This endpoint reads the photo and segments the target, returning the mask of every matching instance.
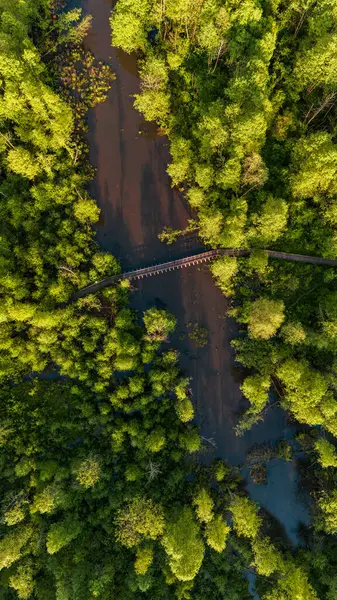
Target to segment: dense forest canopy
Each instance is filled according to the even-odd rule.
[[[100,212],[85,188],[92,175],[83,134],[87,110],[105,99],[115,75],[82,47],[91,19],[76,9],[66,11],[63,2],[44,0],[0,0],[0,295],[0,377],[1,381],[0,458],[1,498],[0,541],[0,598],[4,600],[180,599],[249,600],[245,569],[255,574],[262,600],[335,600],[337,587],[336,564],[337,455],[333,437],[336,433],[336,273],[330,268],[269,263],[262,249],[271,247],[336,256],[334,186],[336,157],[334,139],[335,94],[334,41],[337,10],[331,2],[295,3],[201,0],[118,0],[112,19],[113,42],[129,52],[137,50],[142,61],[142,90],[135,103],[148,119],[156,119],[170,136],[173,161],[168,170],[174,184],[183,184],[197,216],[200,235],[208,245],[255,248],[249,259],[223,258],[213,264],[213,277],[226,295],[234,295],[232,314],[243,324],[243,335],[236,343],[238,357],[251,371],[242,388],[252,405],[240,426],[241,431],[262,414],[272,382],[283,405],[302,423],[322,426],[319,430],[307,428],[298,441],[313,460],[314,525],[305,548],[297,551],[271,538],[272,522],[243,492],[240,476],[220,460],[203,467],[199,458],[204,443],[194,425],[190,383],[179,368],[177,351],[165,345],[176,324],[174,316],[154,307],[145,312],[140,323],[128,304],[128,284],[123,281],[99,294],[73,301],[75,290],[121,270],[116,258],[99,250],[93,229]]]

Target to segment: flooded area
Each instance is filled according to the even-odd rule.
[[[97,58],[111,65],[117,76],[106,102],[90,112],[88,137],[91,162],[98,171],[90,189],[102,212],[97,232],[97,239],[101,247],[115,254],[124,268],[136,267],[185,255],[197,249],[198,243],[192,235],[170,248],[159,241],[158,236],[164,226],[183,229],[191,215],[186,202],[178,192],[171,189],[166,169],[170,158],[167,138],[156,135],[156,126],[146,123],[133,108],[133,96],[139,89],[136,58],[111,47],[109,17],[113,2],[106,0],[83,0],[82,5],[86,13],[93,14],[93,26],[85,44]],[[243,465],[247,451],[252,445],[294,438],[294,428],[287,423],[286,415],[277,407],[268,409],[264,422],[256,425],[242,437],[237,437],[233,429],[247,404],[240,391],[241,371],[235,364],[229,341],[237,334],[235,325],[226,315],[228,301],[214,285],[207,267],[191,267],[138,281],[131,295],[131,306],[140,312],[154,305],[171,311],[177,317],[178,327],[172,343],[180,351],[181,367],[192,380],[191,385],[196,413],[196,420],[211,451],[234,465]],[[250,496],[274,516],[287,539],[295,544],[298,540],[297,530],[299,523],[309,523],[309,512],[299,493],[296,461],[288,462],[273,460],[268,467],[268,484],[253,484],[247,471],[243,471]],[[207,332],[207,344],[200,348],[191,337],[191,329],[196,324]]]

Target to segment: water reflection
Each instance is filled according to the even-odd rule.
[[[120,49],[116,49],[116,57],[118,61],[120,66],[123,70],[136,77],[138,77],[138,65],[137,58],[135,53],[129,54]]]
[[[244,573],[248,581],[248,590],[250,594],[254,600],[260,600],[255,588],[256,576],[253,572],[247,570],[247,571]]]
[[[158,131],[158,127],[155,123],[151,122],[141,121],[140,124],[139,129],[139,133],[144,136],[148,139],[150,140],[154,140],[158,137],[159,133]]]

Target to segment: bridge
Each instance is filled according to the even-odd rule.
[[[190,266],[206,263],[221,256],[249,256],[253,250],[221,249],[215,249],[207,251],[202,251],[197,254],[183,258],[130,271],[109,277],[99,282],[89,285],[75,293],[73,299],[76,300],[89,294],[94,293],[121,280],[135,280],[168,272]],[[305,255],[294,254],[268,250],[263,250],[269,257],[278,259],[326,266],[337,267],[337,260]]]

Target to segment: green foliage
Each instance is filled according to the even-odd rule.
[[[90,176],[83,137],[87,109],[104,100],[114,77],[109,67],[98,62],[80,46],[92,22],[77,9],[60,12],[61,4],[44,0],[0,1],[1,223],[0,266],[0,374],[2,394],[0,409],[1,530],[0,554],[1,596],[41,600],[131,598],[199,598],[244,600],[248,594],[241,570],[251,563],[264,578],[264,599],[314,600],[313,584],[330,600],[337,596],[330,570],[324,583],[320,564],[331,559],[320,552],[309,583],[305,551],[283,557],[267,538],[260,538],[262,520],[250,499],[235,493],[236,479],[222,462],[207,468],[195,463],[201,444],[200,433],[188,422],[194,417],[188,382],[179,372],[177,352],[159,349],[175,327],[175,317],[155,308],[146,311],[142,327],[127,306],[127,282],[75,302],[68,302],[79,288],[121,271],[116,259],[98,250],[92,228],[100,213],[85,190]],[[141,51],[141,88],[134,105],[149,119],[155,119],[170,137],[172,162],[168,169],[173,185],[182,185],[198,220],[190,223],[204,241],[217,247],[256,248],[247,259],[225,257],[213,264],[214,275],[225,294],[235,294],[234,314],[246,326],[236,342],[239,359],[252,371],[241,386],[251,405],[241,429],[261,416],[272,380],[284,406],[302,423],[322,425],[336,436],[336,277],[334,271],[310,265],[269,262],[263,249],[272,244],[278,250],[335,256],[337,246],[335,196],[335,3],[289,4],[204,0],[118,0],[112,14],[113,42],[128,51]],[[316,528],[336,532],[335,447],[322,436],[311,443],[319,458],[313,478],[318,505]],[[233,533],[219,512],[229,508],[233,516]]]
[[[189,173],[191,168],[192,154],[189,141],[181,137],[174,137],[171,144],[170,149],[173,161],[168,168],[168,172],[172,180],[173,185],[177,185],[183,182],[187,177]]]
[[[146,443],[146,448],[151,452],[157,453],[158,452],[162,450],[166,443],[165,434],[164,430],[159,427],[155,429],[147,436]]]
[[[313,371],[307,361],[297,361],[293,359],[288,359],[279,368],[277,373],[285,388],[285,401],[295,415],[298,420],[313,425],[320,424],[324,421],[327,428],[331,430],[333,434],[336,430],[334,417],[330,418],[327,410],[327,406],[332,398],[331,392],[329,392],[329,380],[321,373]]]
[[[217,259],[212,263],[211,267],[211,271],[214,278],[217,284],[220,288],[223,293],[228,296],[232,295],[234,290],[233,280],[238,271],[237,258],[228,256],[224,256]]]
[[[99,481],[101,470],[99,461],[93,457],[84,460],[80,463],[76,469],[76,478],[80,485],[87,489],[95,485]]]
[[[322,514],[323,528],[327,533],[334,534],[337,532],[337,491],[333,490],[330,494],[323,496],[318,502],[318,506]]]
[[[280,237],[282,233],[286,228],[287,223],[288,209],[287,203],[283,200],[271,196],[267,196],[262,205],[260,214],[254,215],[251,218],[252,226],[248,233],[248,238],[253,245],[263,245],[268,247]]]
[[[209,523],[213,518],[213,512],[214,502],[206,489],[202,488],[195,496],[193,500],[193,504],[195,505],[195,509],[197,517],[200,522]]]
[[[230,528],[223,520],[222,515],[216,515],[212,521],[207,523],[205,530],[205,534],[207,543],[211,548],[217,552],[221,552],[225,549],[227,538],[230,532]]]
[[[304,328],[300,322],[287,322],[282,328],[281,332],[286,342],[292,345],[302,344],[306,338],[306,334]]]
[[[335,183],[337,167],[337,151],[333,143],[329,134],[323,133],[315,133],[298,142],[294,149],[294,174],[291,181],[294,196],[300,198],[311,198],[321,194],[328,194],[332,195],[336,193]]]
[[[323,438],[319,438],[315,443],[315,448],[318,453],[319,457],[319,461],[322,467],[325,468],[332,467],[337,468],[337,455],[336,450],[333,444],[332,444],[327,440]]]
[[[29,600],[33,593],[34,589],[34,570],[31,562],[27,561],[26,563],[23,562],[19,564],[14,575],[11,575],[9,581],[10,585],[16,592],[19,598],[23,600]]]
[[[149,546],[138,547],[137,550],[135,565],[135,570],[138,575],[143,575],[147,572],[153,561],[153,549]]]
[[[150,54],[144,63],[141,68],[142,84],[141,82],[142,94],[136,96],[135,107],[144,114],[147,121],[156,121],[164,125],[169,112],[169,95],[166,90],[167,86],[168,75],[165,62],[158,58]]]
[[[173,332],[176,326],[176,320],[174,316],[162,310],[156,308],[152,308],[145,312],[143,318],[145,327],[147,334],[145,339],[155,342],[159,342],[163,341],[167,339],[169,334]]]
[[[197,323],[189,322],[188,325],[188,337],[195,342],[196,346],[200,348],[201,348],[207,345],[209,336],[208,331],[207,329],[201,326]]]
[[[251,406],[244,415],[236,429],[238,435],[242,434],[245,430],[250,428],[253,423],[259,418],[269,399],[269,392],[271,381],[269,376],[256,374],[245,378],[244,382],[241,386],[241,389],[244,395],[249,401]]]
[[[266,298],[259,298],[253,302],[249,309],[248,316],[248,327],[249,335],[253,338],[266,340],[275,335],[275,334],[285,319],[284,310],[284,303],[280,300],[273,300]]]
[[[150,499],[135,498],[130,504],[120,511],[116,522],[117,530],[117,538],[121,543],[127,547],[137,546],[143,539],[150,539],[154,540],[163,534],[164,526],[164,516],[162,507],[153,503]]]
[[[222,461],[217,461],[214,466],[214,474],[216,481],[220,482],[224,480],[226,474],[228,473],[229,469]]]
[[[268,254],[262,250],[257,249],[252,251],[250,256],[249,259],[249,266],[254,270],[260,275],[263,275],[268,265]]]
[[[15,530],[8,533],[0,540],[0,569],[8,568],[10,566],[20,558],[22,550],[32,536],[33,530],[30,525],[22,524],[15,528]]]
[[[239,496],[235,496],[230,505],[230,509],[233,516],[233,524],[235,531],[237,531],[238,535],[246,537],[254,540],[258,535],[263,520],[257,514],[258,509],[255,504],[247,498]]]
[[[187,506],[173,513],[166,526],[162,542],[168,557],[170,569],[179,581],[188,581],[194,579],[201,566],[204,554],[204,545],[200,537],[199,529],[194,519],[192,510]]]
[[[68,545],[80,534],[82,527],[75,517],[69,516],[63,520],[57,523],[53,523],[50,527],[47,534],[46,542],[47,552],[50,554],[54,554],[64,547]]]
[[[176,411],[178,416],[180,420],[184,423],[188,422],[192,420],[194,416],[194,410],[193,405],[191,401],[188,397],[185,397],[177,402],[176,407]]]
[[[144,1],[140,0],[128,0],[123,3],[117,3],[116,7],[113,12],[112,19],[113,34],[112,37],[112,45],[121,47],[127,52],[132,52],[140,48],[145,49],[147,42],[147,33],[151,28],[151,20],[150,13],[152,2],[149,0]]]
[[[60,503],[62,503],[62,493],[59,487],[54,485],[52,486],[47,486],[42,489],[42,491],[36,493],[32,504],[30,508],[31,513],[41,513],[41,514],[54,512]]]
[[[200,436],[198,432],[195,428],[192,428],[188,430],[181,436],[181,442],[183,446],[188,453],[192,453],[197,452],[200,448],[201,443]]]
[[[256,375],[247,377],[241,387],[243,393],[250,402],[252,407],[253,412],[259,413],[265,406],[268,401],[268,393],[270,386],[270,381],[269,377],[260,375]]]
[[[280,553],[271,543],[269,538],[263,538],[257,539],[252,543],[252,548],[254,556],[254,565],[258,573],[265,576],[269,576],[276,571],[283,571],[284,567],[282,557]]]
[[[25,516],[25,512],[22,509],[20,505],[17,505],[10,509],[5,512],[4,517],[4,521],[8,526],[15,525],[20,522],[24,520]]]
[[[313,588],[309,583],[307,575],[303,570],[292,565],[290,565],[286,570],[285,574],[281,577],[279,579],[277,584],[273,586],[273,590],[264,596],[265,600],[317,600],[317,596]]]

